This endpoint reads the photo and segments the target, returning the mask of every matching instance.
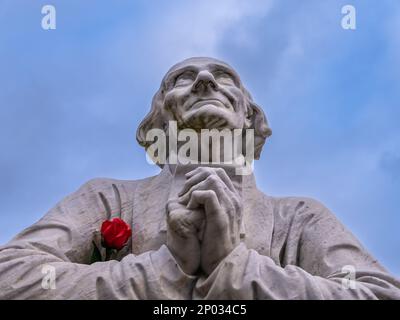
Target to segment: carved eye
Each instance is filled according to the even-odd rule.
[[[235,82],[235,81],[232,76],[228,73],[220,70],[213,73],[216,80],[219,84],[228,85],[236,85]]]
[[[194,72],[190,71],[187,71],[177,76],[175,80],[175,85],[173,86],[177,87],[189,85],[193,83],[195,79],[195,75]]]

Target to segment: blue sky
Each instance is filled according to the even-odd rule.
[[[292,195],[313,197],[325,203],[380,262],[396,275],[400,275],[400,217],[399,213],[400,185],[400,2],[393,0],[332,0],[198,1],[135,1],[63,0],[56,1],[0,0],[0,243],[5,243],[18,232],[36,221],[61,199],[91,178],[102,177],[136,179],[156,174],[159,169],[148,164],[143,151],[135,142],[136,127],[149,109],[152,96],[159,86],[161,78],[172,64],[190,56],[212,56],[226,61],[236,68],[257,103],[264,108],[273,131],[255,168],[258,186],[268,194],[278,196]],[[44,31],[41,27],[41,7],[46,4],[54,4],[57,11],[57,30]],[[353,31],[341,28],[341,7],[347,4],[355,5],[357,15],[357,29]]]

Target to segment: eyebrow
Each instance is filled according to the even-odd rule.
[[[199,71],[198,68],[192,65],[188,65],[190,66],[185,66],[175,70],[170,73],[166,78],[164,82],[167,87],[176,77],[185,72],[188,71],[198,72]]]
[[[209,68],[211,72],[218,71],[222,71],[228,74],[234,81],[236,85],[236,86],[240,87],[240,82],[238,74],[229,67],[222,64],[221,64],[212,63],[207,65]],[[199,72],[199,68],[195,66],[191,65],[187,65],[177,69],[173,71],[168,75],[164,81],[166,87],[170,86],[177,76],[187,71]]]
[[[209,66],[212,72],[218,70],[218,71],[222,71],[226,73],[230,76],[231,76],[237,86],[240,87],[240,79],[237,73],[231,68],[222,64],[209,64]]]

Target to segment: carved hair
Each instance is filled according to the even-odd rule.
[[[165,85],[164,78],[159,89],[153,97],[150,111],[147,115],[141,122],[136,133],[136,138],[139,144],[146,149],[151,145],[151,142],[146,141],[146,135],[148,131],[155,128],[159,129],[166,130],[168,121],[173,120],[170,115],[165,112],[164,107]],[[249,92],[248,92],[241,83],[240,88],[244,94],[247,106],[247,118],[249,121],[249,129],[254,129],[254,157],[257,161],[260,157],[263,146],[267,138],[272,134],[272,130],[270,128],[266,117],[263,111],[253,100]]]

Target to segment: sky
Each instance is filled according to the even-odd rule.
[[[254,164],[258,187],[270,196],[305,196],[317,199],[330,209],[380,262],[395,275],[400,276],[400,123],[400,2],[396,0],[307,0],[303,1],[283,0],[246,1],[232,0],[177,1],[23,0],[0,0],[0,244],[4,244],[20,231],[37,221],[60,200],[93,177],[107,177],[121,179],[138,179],[158,174],[158,168],[147,163],[144,151],[135,140],[136,128],[149,110],[152,97],[165,73],[174,63],[191,56],[211,56],[227,62],[235,68],[258,105],[264,109],[273,132],[264,147],[261,159]],[[56,7],[56,30],[43,30],[41,9],[46,3]],[[356,30],[342,29],[342,7],[349,4],[356,8]]]

